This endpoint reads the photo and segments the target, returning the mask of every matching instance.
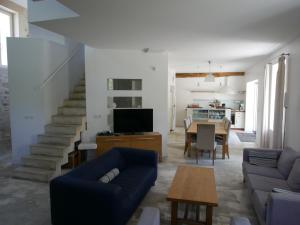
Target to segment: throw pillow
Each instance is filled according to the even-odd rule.
[[[269,152],[265,151],[255,150],[251,150],[253,151],[249,151],[249,163],[255,165],[265,167],[270,167],[274,168],[277,167],[277,153],[272,151]]]
[[[293,191],[300,192],[300,159],[296,159],[290,173],[288,177],[287,182],[289,186]]]
[[[277,188],[273,188],[272,191],[274,193],[294,193],[294,192],[284,189]]]
[[[279,172],[287,179],[296,159],[296,158],[300,157],[300,152],[298,152],[292,149],[288,148],[283,150],[279,158],[277,167],[278,167]]]
[[[104,183],[108,183],[113,180],[116,176],[118,176],[120,172],[118,168],[115,168],[113,169],[100,178],[99,181]]]

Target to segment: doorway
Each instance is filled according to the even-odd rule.
[[[7,66],[8,62],[7,57],[7,37],[14,37],[14,14],[8,10],[6,10],[1,7],[0,10],[0,156],[5,155],[10,152],[10,130],[9,107],[9,96],[8,77],[8,73]]]
[[[258,80],[254,80],[254,81],[247,82],[246,89],[246,114],[245,131],[248,132],[252,133],[256,133],[257,129],[257,121],[258,101]]]

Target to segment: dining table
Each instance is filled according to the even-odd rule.
[[[192,137],[193,135],[197,135],[197,126],[203,124],[214,124],[215,126],[215,135],[221,136],[223,141],[222,146],[222,159],[225,159],[225,156],[226,154],[229,159],[229,150],[227,140],[227,135],[229,135],[225,126],[225,124],[223,120],[214,120],[208,119],[210,120],[204,120],[192,121],[191,125],[190,126],[187,130],[186,132],[187,134],[187,144],[185,147],[185,148],[184,152],[188,152],[188,156],[190,156],[190,154],[192,147]]]

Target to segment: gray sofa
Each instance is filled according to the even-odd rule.
[[[274,149],[245,148],[243,152],[243,167],[244,181],[245,181],[249,191],[253,205],[261,225],[300,225],[300,153],[291,149],[280,150]],[[260,162],[254,165],[255,160],[250,159],[249,154],[252,158],[254,154],[257,156],[261,155]],[[275,166],[269,166],[272,164],[268,158],[268,155],[275,155]],[[265,156],[265,165],[261,164],[263,160]]]

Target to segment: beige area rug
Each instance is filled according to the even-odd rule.
[[[230,148],[230,159],[221,160],[221,149],[218,150],[217,159],[214,166],[219,202],[219,206],[214,209],[213,224],[216,225],[229,225],[230,218],[234,216],[241,216],[248,217],[253,225],[258,225],[257,220],[246,188],[243,182],[242,169],[242,153],[241,149],[235,148]],[[199,166],[211,167],[212,162],[208,157],[204,155],[197,165],[194,155],[190,158],[183,155],[184,142],[183,137],[183,134],[172,134],[169,140],[169,145],[168,159],[158,165],[158,178],[156,184],[147,195],[129,223],[129,225],[135,225],[137,222],[143,207],[148,206],[156,207],[160,209],[161,225],[170,225],[170,202],[166,201],[166,196],[169,188],[178,166],[186,164],[195,166]],[[184,205],[179,205],[179,214],[183,214],[184,210]],[[191,210],[191,217],[193,217],[193,210]],[[201,213],[202,215],[204,212],[204,208],[203,208]]]

